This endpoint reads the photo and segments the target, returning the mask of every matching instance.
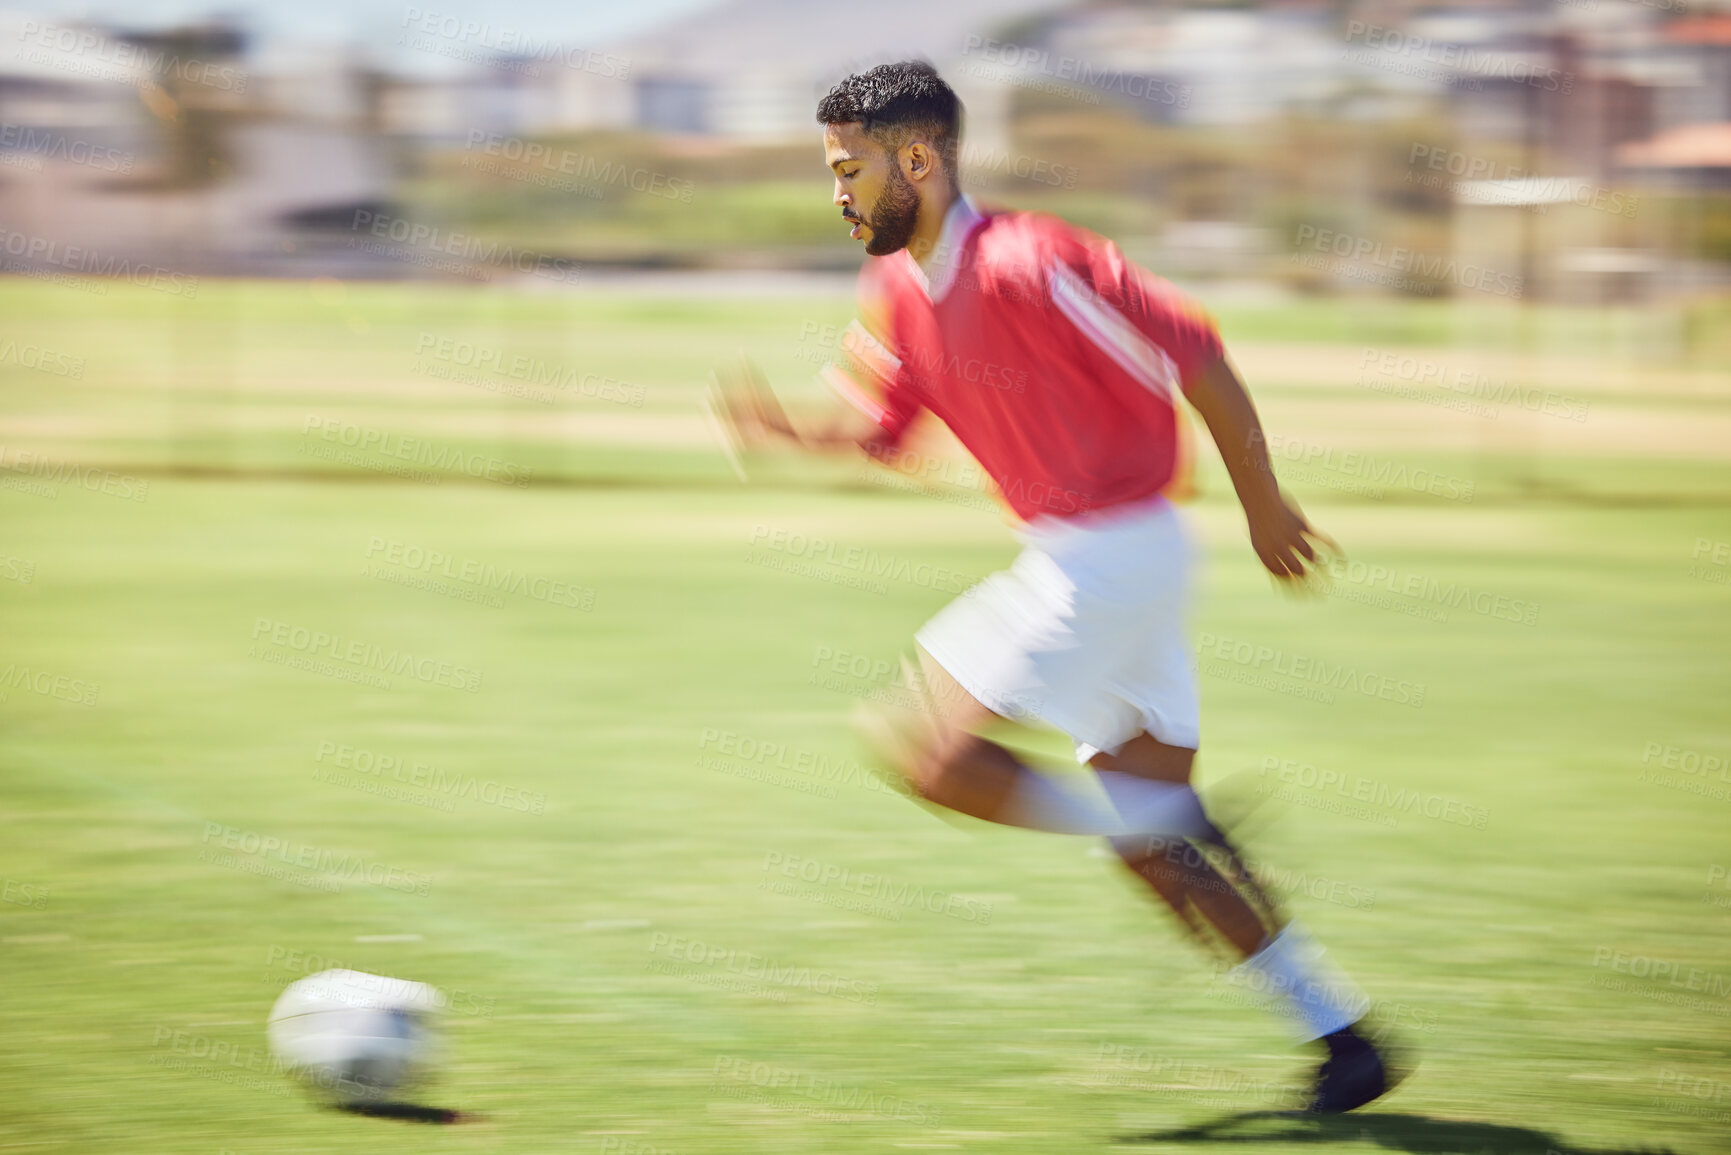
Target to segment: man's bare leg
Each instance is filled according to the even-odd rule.
[[[1203,818],[1190,786],[1195,750],[1164,744],[1145,732],[1112,753],[1098,753],[1089,764],[1103,780],[1113,778],[1113,802],[1122,798],[1128,784],[1146,783],[1154,804],[1142,806],[1142,813],[1174,818],[1170,831],[1142,825],[1111,839],[1121,858],[1177,915],[1185,927],[1207,948],[1216,949],[1209,927],[1239,960],[1252,956],[1280,930],[1284,921],[1270,896],[1257,884],[1230,843]],[[922,649],[920,675],[907,668],[909,683],[922,683],[924,710],[903,719],[898,750],[891,756],[915,794],[928,802],[984,820],[1057,832],[1110,834],[1109,825],[1121,817],[1110,801],[1093,801],[1062,782],[1029,767],[1011,750],[979,734],[1000,717],[970,694]],[[1198,824],[1185,827],[1186,812],[1158,808],[1162,789],[1186,794]]]
[[[922,650],[923,676],[905,667],[909,684],[922,691],[922,709],[903,712],[897,719],[877,717],[875,741],[918,797],[944,808],[993,822],[1056,833],[1112,835],[1151,832],[1177,836],[1203,833],[1210,829],[1193,794],[1187,788],[1156,780],[1104,772],[1101,779],[1112,779],[1118,793],[1110,798],[1098,795],[1062,775],[1042,773],[1029,766],[1011,750],[981,735],[999,716],[965,690]]]
[[[1210,925],[1241,959],[1253,955],[1279,928],[1282,920],[1272,900],[1251,877],[1231,844],[1216,830],[1203,840],[1144,835],[1113,839],[1113,846],[1128,867],[1167,904],[1187,927],[1208,945],[1213,945],[1198,925],[1199,919]],[[1159,782],[1189,787],[1196,750],[1164,744],[1145,731],[1112,754],[1101,752],[1089,760],[1092,767]],[[1230,882],[1210,858],[1208,849],[1234,877]]]
[[[1391,1079],[1379,1054],[1358,1032],[1364,999],[1299,926],[1286,923],[1223,834],[1206,821],[1190,786],[1195,750],[1163,744],[1146,732],[1111,754],[1101,753],[1089,760],[1111,801],[1091,801],[1067,788],[1058,775],[1044,775],[1026,765],[1011,750],[980,735],[998,717],[959,685],[923,651],[925,706],[888,729],[887,752],[918,798],[988,821],[1059,832],[1108,834],[1121,859],[1178,915],[1185,928],[1210,949],[1222,941],[1244,969],[1258,972],[1270,988],[1283,993],[1307,1037],[1326,1045],[1329,1057],[1319,1070],[1309,1110],[1325,1112],[1349,1110],[1386,1092]],[[1189,799],[1193,820],[1161,802],[1176,793]],[[1154,823],[1161,818],[1173,820],[1171,830]],[[922,681],[909,670],[910,685]]]
[[[1363,995],[1327,960],[1320,946],[1286,919],[1222,832],[1212,829],[1202,837],[1137,836],[1113,838],[1110,842],[1129,868],[1154,890],[1198,939],[1213,946],[1203,927],[1211,927],[1230,947],[1242,969],[1258,972],[1272,988],[1285,995],[1307,1038],[1326,1046],[1328,1057],[1319,1070],[1308,1108],[1320,1112],[1348,1111],[1385,1093],[1392,1079],[1377,1049],[1362,1036]],[[1099,753],[1089,763],[1098,770],[1174,784],[1190,784],[1195,750],[1163,744],[1146,731],[1112,754]]]

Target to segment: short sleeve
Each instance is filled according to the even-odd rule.
[[[862,270],[859,287],[860,320],[847,327],[841,345],[858,372],[829,380],[848,401],[878,424],[878,432],[861,443],[863,450],[877,458],[893,451],[926,404],[914,373],[904,365],[898,353],[895,300],[897,289],[886,260],[870,260]],[[868,383],[871,393],[858,385],[861,379]]]

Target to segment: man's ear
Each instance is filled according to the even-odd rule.
[[[904,173],[910,180],[925,180],[936,169],[937,159],[935,151],[924,141],[915,140],[901,150],[901,159]]]

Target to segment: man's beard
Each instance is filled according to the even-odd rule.
[[[892,169],[890,179],[867,221],[872,236],[865,246],[865,253],[874,256],[886,256],[902,249],[909,243],[916,226],[919,207],[919,197],[912,183],[897,166]]]

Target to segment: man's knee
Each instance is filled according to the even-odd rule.
[[[1196,749],[1165,744],[1145,732],[1124,744],[1115,754],[1098,753],[1088,763],[1098,770],[1109,770],[1141,778],[1179,784],[1189,784],[1196,754]]]
[[[966,788],[974,778],[979,750],[985,740],[964,731],[941,730],[931,735],[916,751],[912,777],[915,789],[928,800],[937,801]]]
[[[1013,754],[987,739],[967,732],[952,732],[941,737],[923,750],[908,777],[915,792],[927,801],[979,817],[993,819],[1014,790],[1022,768]]]

